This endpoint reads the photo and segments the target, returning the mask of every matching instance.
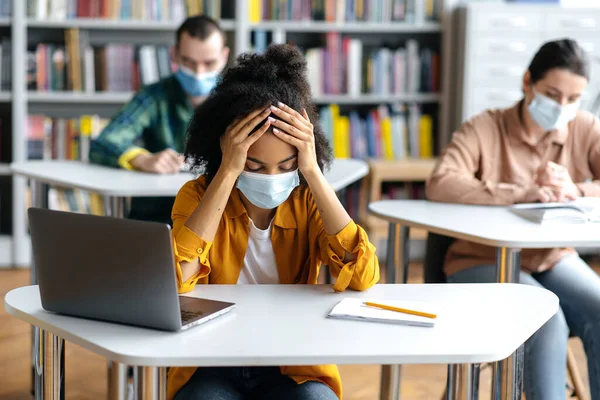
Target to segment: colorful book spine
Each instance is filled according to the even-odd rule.
[[[311,0],[250,0],[252,7],[259,9],[260,13],[250,8],[250,13],[256,13],[252,18],[252,22],[258,22],[255,17],[260,15],[262,20],[280,20],[296,21],[310,19],[316,21],[323,21],[339,23],[369,22],[376,23],[408,22],[417,24],[427,21],[439,20],[441,5],[441,0]]]
[[[439,55],[433,48],[420,48],[417,41],[409,38],[404,47],[394,48],[385,47],[366,50],[362,40],[343,36],[336,32],[326,33],[326,43],[324,48],[308,48],[305,52],[307,63],[308,77],[314,96],[329,94],[334,95],[345,94],[355,97],[365,94],[384,96],[391,96],[409,93],[434,93],[440,90],[440,80]],[[265,43],[260,43],[256,34],[255,41],[257,52],[265,47]]]
[[[413,104],[405,105],[395,104],[390,106],[382,105],[361,115],[357,110],[352,110],[348,116],[340,114],[340,108],[336,105],[330,105],[320,109],[320,122],[326,136],[330,142],[335,158],[346,158],[400,160],[408,157],[415,158],[432,158],[434,146],[433,139],[433,117],[428,114],[423,114],[419,105]]]

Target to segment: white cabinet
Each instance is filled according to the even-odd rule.
[[[600,89],[600,64],[595,60],[600,59],[600,9],[568,9],[555,5],[496,3],[476,3],[457,8],[452,21],[455,41],[453,47],[454,62],[455,98],[454,117],[451,123],[455,128],[467,119],[489,108],[501,108],[510,106],[522,98],[522,78],[534,54],[544,42],[562,38],[573,38],[589,53],[592,63],[591,82],[582,104],[584,108]]]

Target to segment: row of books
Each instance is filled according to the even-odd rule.
[[[433,158],[433,119],[431,115],[423,114],[419,105],[415,104],[396,104],[391,106],[382,105],[369,111],[366,115],[360,115],[358,111],[353,110],[347,115],[341,115],[338,105],[330,105],[320,109],[320,123],[333,148],[335,158],[346,158],[398,160],[408,158]]]
[[[417,24],[432,20],[437,20],[440,14],[441,0],[311,0],[250,0],[249,9],[250,17],[252,22],[258,22],[263,20],[314,21],[323,21],[340,23],[345,22],[371,22],[376,23],[405,22]]]
[[[103,47],[92,47],[88,45],[83,45],[83,57],[79,57],[79,61],[72,62],[73,58],[68,57],[69,52],[67,48],[51,44],[39,44],[28,52],[27,77],[27,84],[28,90],[46,91],[60,91],[69,90],[82,91],[90,93],[97,91],[122,92],[137,91],[141,86],[153,83],[171,74],[177,66],[172,64],[167,45],[148,45],[136,46],[129,44],[108,44]],[[81,45],[73,45],[80,49]]]
[[[100,133],[109,120],[95,115],[84,115],[78,118],[53,118],[43,115],[28,115],[26,123],[28,146],[28,159],[35,160],[78,160],[86,162],[89,160],[89,149],[91,143]]]
[[[118,20],[180,21],[191,15],[204,14],[216,19],[221,19],[221,0],[27,0],[27,13],[29,17],[41,20],[49,19],[54,20],[60,20],[82,18],[98,18]]]
[[[305,51],[306,56],[309,82],[313,91],[314,95],[329,94],[347,94],[351,96],[358,96],[362,93],[385,95],[425,92],[439,92],[440,62],[438,53],[428,48],[420,49],[417,41],[413,39],[407,40],[405,47],[394,49],[384,47],[380,48],[364,48],[362,40],[342,36],[338,33],[332,32],[326,34],[326,48],[312,48]]]
[[[29,115],[26,124],[28,144],[28,159],[34,160],[38,159],[47,160],[55,159],[64,160],[79,160],[85,162],[89,162],[89,150],[91,142],[97,137],[109,120],[95,115],[84,115],[78,118],[53,118],[43,115]],[[100,195],[77,189],[50,188],[48,195],[49,208],[59,210],[86,213],[92,213],[98,215],[104,215],[103,199]]]

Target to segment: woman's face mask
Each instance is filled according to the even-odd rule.
[[[257,207],[264,209],[274,209],[287,200],[291,193],[300,184],[298,170],[286,173],[272,175],[256,173],[245,171],[239,176],[237,183],[237,187],[251,203]]]
[[[181,65],[180,65],[175,75],[179,83],[187,94],[193,97],[198,97],[208,95],[209,93],[216,85],[218,75],[218,71],[207,72],[200,74],[196,74],[191,70]]]
[[[552,99],[534,91],[534,98],[528,106],[528,110],[531,116],[538,125],[547,131],[563,128],[565,126],[574,119],[580,106],[580,100],[578,100],[573,103],[563,106]]]

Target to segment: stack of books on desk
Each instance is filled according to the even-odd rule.
[[[600,222],[600,198],[580,198],[573,201],[558,203],[528,203],[515,205],[511,207],[511,211],[520,216],[536,223],[577,223]]]

